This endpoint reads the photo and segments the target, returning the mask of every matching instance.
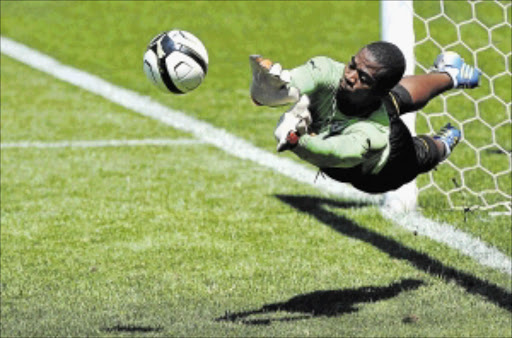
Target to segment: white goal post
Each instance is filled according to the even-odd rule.
[[[403,51],[406,61],[406,66],[405,75],[410,75],[414,74],[415,65],[414,54],[414,45],[415,41],[413,25],[413,7],[412,0],[394,1],[381,0],[380,10],[381,30],[381,39],[395,44]],[[384,203],[386,207],[398,212],[411,211],[417,208],[417,203],[418,191],[415,179],[413,181],[401,187],[400,189],[386,193],[384,197]],[[401,117],[413,135],[415,135],[415,129],[416,113],[412,112]]]
[[[385,194],[385,206],[401,212],[415,209],[423,196],[435,199],[438,206],[445,209],[480,210],[511,214],[512,208],[512,169],[511,66],[511,30],[511,12],[512,2],[503,0],[431,1],[418,1],[406,0],[398,1],[380,0],[381,39],[395,43],[404,53],[407,62],[406,75],[428,72],[437,54],[450,50],[460,53],[468,63],[482,70],[481,86],[474,90],[452,90],[441,95],[420,111],[401,116],[413,134],[432,134],[448,121],[462,130],[462,141],[449,159],[438,166],[437,170],[420,176],[414,181],[397,190]]]

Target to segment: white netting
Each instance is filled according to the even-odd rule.
[[[452,90],[431,101],[423,110],[418,112],[416,126],[418,134],[433,134],[449,121],[461,129],[463,138],[448,160],[431,173],[419,177],[417,182],[420,194],[420,205],[422,198],[434,198],[439,200],[439,207],[459,208],[504,211],[510,213],[512,209],[511,200],[512,181],[511,176],[512,161],[511,76],[511,30],[511,1],[414,1],[414,20],[416,73],[427,72],[439,52],[451,50],[458,52],[470,64],[482,70],[481,87],[471,90]]]

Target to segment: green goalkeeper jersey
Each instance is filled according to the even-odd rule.
[[[350,168],[360,165],[363,173],[375,174],[379,172],[385,164],[389,155],[389,117],[383,104],[368,116],[362,117],[354,117],[346,116],[337,109],[336,92],[343,75],[345,65],[326,57],[316,57],[311,59],[305,64],[291,70],[291,85],[299,89],[301,94],[307,94],[310,100],[309,108],[313,121],[306,134],[301,137],[297,146],[293,149],[294,153],[302,159],[320,168],[336,167],[341,168]]]

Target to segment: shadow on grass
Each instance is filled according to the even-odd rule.
[[[355,304],[374,302],[392,298],[396,296],[403,291],[414,290],[423,285],[423,280],[407,279],[384,287],[363,287],[355,289],[332,290],[318,291],[293,297],[287,301],[283,302],[265,305],[261,308],[257,310],[235,313],[227,313],[222,317],[216,319],[216,321],[227,321],[238,322],[250,325],[268,325],[276,321],[284,322],[305,319],[322,316],[331,317],[359,311]],[[300,313],[305,315],[277,317],[271,313],[281,311]],[[257,318],[248,318],[255,315]]]
[[[417,251],[381,234],[357,224],[351,220],[328,210],[325,206],[333,208],[346,208],[361,207],[365,205],[358,203],[350,203],[324,198],[309,196],[277,195],[276,197],[301,212],[312,215],[318,220],[344,235],[370,244],[394,258],[406,261],[418,269],[443,279],[448,282],[453,281],[463,288],[469,293],[481,296],[505,310],[512,312],[512,294],[503,288],[465,272],[446,265],[424,253]],[[419,280],[408,279],[385,287],[365,287],[354,289],[319,291],[296,296],[285,302],[264,305],[260,309],[235,313],[226,312],[224,316],[217,318],[216,321],[227,321],[238,322],[251,325],[267,325],[278,321],[282,322],[306,319],[319,316],[338,316],[357,311],[355,304],[379,301],[394,297],[403,291],[416,289],[424,283]],[[277,317],[274,313],[280,311],[300,313],[294,316]]]
[[[111,333],[116,333],[114,332],[121,333],[123,332],[128,333],[140,333],[159,332],[163,330],[163,328],[161,327],[140,326],[134,325],[117,325],[112,327],[104,328],[101,330],[103,331]]]
[[[479,295],[502,308],[512,312],[512,294],[506,290],[496,285],[465,272],[446,265],[424,253],[417,251],[402,244],[394,240],[362,226],[347,218],[327,210],[324,206],[339,208],[346,208],[350,206],[349,204],[335,200],[310,196],[276,195],[277,198],[301,212],[309,214],[313,216],[318,220],[344,235],[356,239],[360,240],[372,245],[395,259],[400,259],[408,262],[420,270],[432,275],[437,276],[447,281],[453,281],[465,289],[468,293]]]

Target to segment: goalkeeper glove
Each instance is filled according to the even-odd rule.
[[[437,56],[432,69],[434,71],[447,73],[451,77],[453,84],[453,88],[473,88],[479,86],[479,79],[481,74],[479,70],[465,63],[464,59],[458,54],[454,52],[448,51]]]
[[[308,96],[303,95],[297,103],[292,108],[282,115],[278,123],[274,132],[274,136],[278,142],[277,151],[280,152],[290,149],[297,145],[300,137],[301,136],[307,133],[307,130],[312,121],[308,106],[310,102]]]
[[[252,81],[250,89],[251,97],[254,103],[258,105],[277,106],[295,102],[299,99],[299,91],[297,88],[290,86],[291,77],[289,70],[283,70],[281,65],[278,63],[273,63],[269,59],[265,59],[258,55],[250,55],[249,59],[252,70]]]

